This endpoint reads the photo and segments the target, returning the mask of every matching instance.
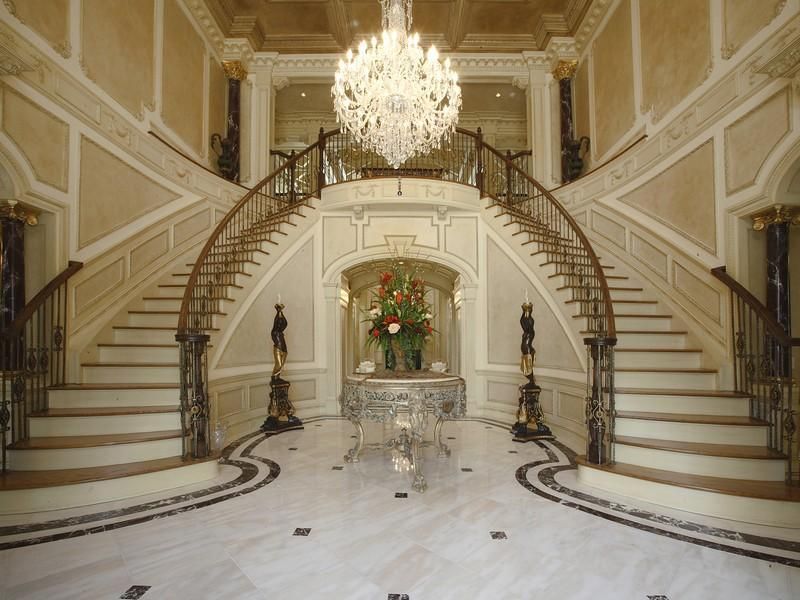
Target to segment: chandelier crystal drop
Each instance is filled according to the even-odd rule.
[[[332,91],[335,112],[343,130],[350,132],[369,149],[383,156],[394,169],[414,155],[426,154],[438,147],[454,131],[461,105],[461,91],[456,73],[451,70],[449,58],[442,64],[435,48],[431,47],[426,54],[419,46],[419,34],[411,34],[412,0],[379,0],[382,8],[382,32],[380,41],[373,37],[370,43],[361,41],[356,55],[349,49],[345,60],[340,60]]]

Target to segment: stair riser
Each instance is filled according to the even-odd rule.
[[[615,435],[622,436],[688,442],[718,444],[765,446],[767,442],[767,427],[683,423],[622,418],[618,417],[615,422]]]
[[[179,300],[168,298],[162,299],[150,299],[144,300],[144,310],[151,311],[180,311],[182,300]]]
[[[616,410],[625,411],[660,412],[667,413],[709,415],[749,416],[749,400],[745,398],[729,398],[711,397],[623,394],[617,393],[615,397]]]
[[[165,413],[134,415],[99,416],[77,417],[31,417],[29,421],[31,437],[70,436],[117,434],[160,431],[180,429],[180,420],[178,412]]]
[[[776,481],[783,481],[785,476],[785,462],[781,460],[767,460],[731,458],[693,454],[615,444],[615,458],[617,462],[632,464],[648,468],[725,478]]]
[[[643,316],[639,317],[635,316],[631,317],[623,316],[617,316],[615,312],[615,324],[618,329],[638,330],[645,331],[670,331],[672,327],[672,318],[647,318]]]
[[[48,403],[51,408],[95,408],[129,406],[136,406],[177,405],[179,401],[179,389],[124,389],[102,390],[71,390],[48,390]]]
[[[717,375],[713,373],[692,373],[670,372],[665,373],[649,372],[623,372],[618,370],[615,374],[615,386],[623,388],[651,388],[712,390],[716,388]]]
[[[45,494],[40,488],[0,492],[0,514],[12,514],[56,510],[124,499],[197,483],[217,477],[219,473],[219,463],[214,460],[178,468],[127,477],[62,486],[48,487]]]
[[[178,345],[173,347],[166,348],[158,347],[151,348],[145,347],[120,346],[118,347],[102,346],[98,348],[99,352],[99,362],[109,362],[113,363],[124,362],[161,362],[176,363],[179,359]]]
[[[758,499],[693,489],[654,482],[607,472],[579,465],[578,470],[578,478],[581,483],[613,493],[680,510],[739,521],[782,527],[800,528],[800,510],[797,510],[797,503]]]
[[[699,352],[615,352],[615,367],[620,368],[697,368],[701,367],[701,360],[702,354]]]
[[[664,348],[682,349],[687,347],[687,335],[678,333],[659,334],[641,333],[624,333],[617,332],[618,343],[618,347],[630,349],[642,348],[647,349],[655,347]],[[618,323],[616,329],[620,329]]]
[[[649,304],[621,303],[613,302],[614,298],[612,293],[612,303],[615,314],[628,314],[647,315],[659,313],[663,313],[663,309],[657,304]]]
[[[83,383],[177,383],[179,375],[177,366],[151,367],[135,367],[131,366],[121,367],[92,366],[83,368]]]
[[[644,291],[636,290],[626,290],[610,290],[610,294],[612,301],[617,300],[641,300],[654,299],[646,296]],[[623,313],[626,311],[618,311]]]
[[[175,338],[176,330],[169,329],[161,330],[129,329],[113,329],[113,343],[124,344],[172,344],[176,342]]]
[[[113,465],[178,456],[183,452],[180,438],[84,448],[29,450],[8,450],[12,470],[46,470],[80,468]]]
[[[134,326],[161,327],[170,327],[177,328],[178,314],[138,313],[127,313],[127,325]]]

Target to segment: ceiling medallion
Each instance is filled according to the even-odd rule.
[[[412,0],[380,0],[382,12],[382,32],[380,41],[373,37],[370,44],[362,40],[356,55],[349,49],[345,60],[340,60],[332,91],[335,112],[343,130],[350,132],[369,149],[383,156],[394,169],[413,156],[428,153],[439,146],[454,131],[461,105],[461,91],[456,73],[451,70],[449,57],[442,65],[434,46],[425,54],[419,46],[419,33],[411,34]]]

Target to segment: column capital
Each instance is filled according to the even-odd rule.
[[[572,79],[578,66],[578,60],[572,60],[567,61],[563,60],[559,60],[552,72],[553,75],[556,80],[560,81],[564,79]]]
[[[763,231],[768,225],[788,223],[791,225],[800,225],[800,207],[796,206],[786,206],[777,204],[765,212],[752,216],[753,222],[753,230],[758,231]]]
[[[40,211],[22,204],[15,200],[11,199],[0,199],[0,218],[13,219],[21,221],[28,225],[33,226],[38,224],[38,219]]]
[[[228,79],[240,81],[244,80],[247,76],[247,70],[241,61],[237,60],[225,60],[222,64],[225,74]]]

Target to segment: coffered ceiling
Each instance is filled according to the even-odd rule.
[[[434,44],[446,51],[477,52],[499,52],[543,49],[550,37],[573,33],[591,0],[414,0],[412,30],[419,32],[424,46]],[[227,37],[249,37],[257,49],[287,53],[316,53],[339,52],[380,31],[380,5],[378,0],[204,0]]]

